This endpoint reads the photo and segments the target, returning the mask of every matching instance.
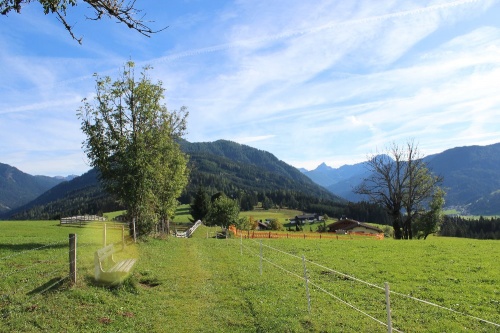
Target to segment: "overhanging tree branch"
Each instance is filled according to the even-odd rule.
[[[151,37],[151,35],[162,31],[168,28],[167,26],[158,30],[152,29],[148,24],[154,21],[144,21],[145,15],[139,16],[142,11],[136,8],[134,0],[127,1],[123,0],[81,0],[86,3],[93,9],[95,17],[85,17],[91,20],[100,20],[104,15],[111,19],[115,19],[121,23],[147,37]],[[73,31],[73,26],[68,23],[66,19],[66,12],[69,7],[73,7],[78,5],[78,0],[0,0],[0,13],[5,16],[12,11],[20,14],[23,6],[33,2],[39,2],[42,6],[45,14],[55,14],[60,22],[61,22],[72,38],[81,44],[83,39],[76,37]]]

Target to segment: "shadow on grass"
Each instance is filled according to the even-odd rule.
[[[105,289],[116,295],[118,295],[123,292],[135,294],[138,294],[137,282],[133,275],[128,276],[127,278],[120,283],[113,284],[100,282],[95,279],[94,276],[86,275],[84,278],[86,284]]]
[[[53,249],[68,248],[68,243],[66,242],[61,242],[63,243],[51,244],[34,243],[12,244],[0,244],[0,250],[19,251],[41,250],[42,249]]]
[[[65,280],[67,280],[67,277],[55,277],[57,278],[53,278],[44,284],[34,289],[27,293],[28,296],[30,296],[38,294],[43,294],[48,292],[52,292],[57,290],[66,289],[62,287],[65,286]]]

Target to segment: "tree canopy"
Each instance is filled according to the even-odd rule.
[[[215,225],[219,225],[226,228],[231,225],[239,225],[239,220],[238,218],[240,210],[238,201],[230,198],[223,194],[220,195],[216,196],[211,204],[209,211],[206,217],[206,221],[208,226]]]
[[[139,233],[149,233],[160,218],[167,219],[173,215],[177,206],[177,200],[188,181],[187,157],[182,153],[176,140],[185,133],[187,112],[184,106],[180,111],[169,112],[162,102],[164,91],[161,82],[153,83],[148,75],[149,67],[145,67],[140,75],[140,80],[135,79],[134,62],[127,62],[121,77],[114,81],[109,77],[100,77],[96,74],[96,94],[92,102],[84,99],[83,105],[79,110],[78,115],[82,122],[82,131],[87,135],[83,146],[92,166],[98,168],[104,188],[118,199],[126,208],[130,216],[137,219]]]
[[[395,239],[413,239],[412,221],[420,214],[429,203],[435,192],[439,189],[439,185],[442,181],[441,177],[432,174],[420,155],[418,147],[413,141],[408,141],[405,146],[399,146],[395,143],[387,150],[387,154],[372,155],[366,163],[371,174],[355,189],[355,193],[366,195],[372,202],[382,205],[386,210],[392,221]]]
[[[193,219],[193,222],[198,220],[205,221],[207,215],[210,209],[211,203],[210,196],[205,188],[200,186],[197,191],[193,200],[193,201],[190,205],[190,212]]]
[[[103,17],[114,18],[121,23],[145,36],[149,37],[153,34],[166,29],[166,27],[156,31],[149,27],[143,19],[144,15],[138,17],[141,11],[135,7],[135,0],[126,1],[124,0],[82,0],[81,2],[88,4],[93,11],[93,17],[86,17],[92,20],[99,20]],[[78,0],[0,0],[0,13],[5,16],[12,11],[20,13],[22,8],[28,4],[34,2],[39,2],[42,6],[45,15],[50,14],[54,14],[69,33],[71,37],[81,44],[82,38],[77,38],[73,31],[73,28],[66,19],[68,9],[79,4]]]

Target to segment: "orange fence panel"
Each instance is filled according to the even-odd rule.
[[[235,226],[231,225],[228,229],[236,236],[247,238],[255,239],[256,238],[261,239],[265,238],[272,239],[279,239],[283,238],[290,239],[323,239],[350,240],[373,239],[381,240],[384,239],[384,234],[373,234],[358,232],[350,232],[346,234],[341,235],[332,233],[288,233],[272,231],[238,230]]]

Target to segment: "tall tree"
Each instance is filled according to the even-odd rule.
[[[424,204],[429,201],[442,179],[431,174],[425,163],[420,156],[418,146],[412,141],[408,141],[405,148],[394,143],[387,150],[387,154],[379,154],[371,156],[366,163],[371,174],[354,190],[359,194],[367,195],[372,202],[379,204],[385,208],[392,221],[395,239],[409,239],[413,238],[411,224],[414,217]],[[407,215],[403,217],[403,210]]]
[[[166,27],[156,31],[149,27],[143,19],[144,15],[138,17],[141,11],[135,7],[135,0],[81,0],[85,3],[93,10],[94,17],[90,17],[91,20],[99,20],[104,16],[115,19],[121,23],[145,36],[149,37],[153,34],[166,29]],[[5,16],[12,11],[21,13],[21,8],[32,2],[39,2],[42,6],[45,15],[50,14],[54,14],[63,25],[74,40],[81,44],[82,38],[77,38],[73,31],[73,27],[66,21],[67,12],[68,8],[78,6],[78,0],[0,0],[0,13]]]
[[[187,158],[181,151],[176,141],[186,130],[186,109],[170,112],[162,102],[164,95],[164,89],[161,82],[153,83],[147,74],[151,67],[145,67],[141,73],[139,81],[135,79],[134,63],[128,61],[120,78],[114,81],[109,77],[100,77],[96,75],[96,94],[92,102],[85,99],[77,114],[82,122],[82,130],[86,136],[83,146],[92,166],[97,167],[100,172],[100,178],[105,189],[116,197],[127,209],[129,215],[137,219],[139,232],[149,233],[158,219],[167,217],[172,215],[177,205],[177,197],[187,183]]]
[[[200,186],[197,191],[193,200],[190,206],[190,212],[194,221],[200,220],[205,221],[211,206],[211,200],[210,196],[205,188]]]
[[[419,152],[417,145],[412,141],[406,142],[406,174],[403,197],[403,205],[406,215],[403,224],[403,239],[413,239],[412,228],[412,223],[415,218],[423,212],[431,199],[431,204],[439,199],[435,194],[444,198],[445,193],[438,186],[442,181],[442,177],[434,175],[430,172]],[[440,211],[442,205],[434,207]]]

